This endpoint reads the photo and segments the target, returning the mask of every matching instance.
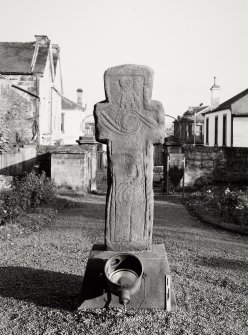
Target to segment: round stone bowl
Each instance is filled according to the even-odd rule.
[[[135,256],[131,254],[127,253],[118,253],[110,258],[105,264],[104,273],[107,280],[109,291],[115,295],[119,296],[119,300],[121,304],[125,305],[130,302],[130,296],[136,293],[140,289],[143,273],[143,267],[141,261]]]

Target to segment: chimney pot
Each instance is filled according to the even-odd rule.
[[[81,108],[83,104],[82,97],[83,91],[80,87],[78,90],[77,88],[77,103]]]

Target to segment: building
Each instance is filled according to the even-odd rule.
[[[201,104],[197,107],[189,107],[187,111],[182,116],[178,116],[177,120],[174,121],[174,136],[180,139],[182,143],[189,144],[204,144],[204,117],[203,113],[211,109],[209,106],[204,106]]]
[[[77,92],[77,103],[76,103],[65,97],[62,97],[62,101],[61,122],[61,143],[66,144],[75,144],[79,137],[83,135],[83,121],[85,116],[86,105],[83,106],[82,95],[83,92],[82,89],[78,89]]]
[[[219,96],[220,88],[214,80],[214,84],[211,88],[211,110],[206,112],[204,115],[205,119],[205,125],[204,129],[205,137],[204,145],[208,146],[231,147],[248,147],[248,138],[247,134],[248,126],[248,89],[245,90],[224,102],[220,104],[219,101]]]
[[[0,49],[0,143],[4,147],[4,151],[9,151],[13,147],[17,145],[34,144],[54,144],[60,139],[61,133],[61,96],[63,95],[62,80],[60,62],[60,47],[56,44],[52,44],[46,35],[36,35],[36,40],[31,42],[0,42]]]

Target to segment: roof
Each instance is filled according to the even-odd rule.
[[[183,115],[184,116],[193,116],[196,114],[194,113],[199,114],[201,113],[199,112],[201,112],[207,108],[209,106],[202,106],[200,107],[196,107],[191,110],[187,110]]]
[[[33,71],[35,73],[42,73],[44,72],[47,61],[49,49],[49,43],[48,43],[44,45],[39,45],[38,50],[38,52],[35,64]]]
[[[75,109],[79,109],[80,107],[79,105],[67,98],[63,96],[62,99],[62,109],[71,109],[71,110]]]
[[[196,107],[191,110],[187,110],[180,118],[180,120],[173,121],[175,122],[179,122],[177,121],[184,122],[194,122],[194,117],[196,114],[196,118],[197,122],[202,122],[204,121],[204,117],[202,112],[208,108],[210,107],[208,106],[203,106],[199,107]]]
[[[14,42],[0,42],[0,73],[31,73],[31,64],[35,48],[35,42],[24,43]]]
[[[45,36],[41,36],[42,39],[37,36],[37,40],[32,42],[0,42],[0,73],[5,74],[26,74],[39,73],[43,74],[47,62],[49,51],[50,44],[50,40]],[[53,57],[54,66],[55,70],[58,58],[58,54],[59,50],[58,46],[53,46]]]
[[[222,103],[216,108],[208,112],[207,112],[203,114],[208,114],[219,111],[223,110],[230,109],[233,103],[234,103],[243,97],[248,94],[248,89],[245,89],[245,90],[236,95]]]

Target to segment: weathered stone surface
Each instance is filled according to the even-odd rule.
[[[68,189],[80,194],[84,194],[88,191],[95,191],[96,155],[96,144],[86,144],[82,145],[61,146],[51,151],[51,177],[57,186],[62,189]]]
[[[0,96],[1,100],[0,107],[0,152],[10,152],[10,146],[18,144],[27,144],[34,143],[38,130],[37,99],[17,89],[13,85],[23,88],[32,92],[35,90],[35,84],[36,82],[32,76],[28,76],[14,75],[9,77],[9,81],[1,76],[0,81]],[[5,150],[1,150],[1,142],[5,141]],[[24,83],[24,77],[26,81]]]
[[[132,295],[130,302],[127,306],[127,308],[155,308],[164,309],[168,311],[176,311],[176,301],[170,277],[171,277],[169,265],[164,245],[159,244],[157,245],[152,245],[151,250],[147,251],[130,252],[140,259],[144,269],[144,275],[140,289],[136,294]],[[81,303],[79,309],[88,309],[112,307],[120,307],[119,297],[109,292],[107,286],[106,280],[103,274],[106,261],[116,253],[112,251],[102,251],[100,245],[95,245],[92,250],[89,257],[83,283],[81,295]],[[169,283],[165,281],[169,279]]]
[[[108,147],[109,188],[108,193],[106,223],[106,233],[105,240],[108,250],[122,251],[127,250],[139,250],[150,249],[152,240],[153,216],[153,191],[152,187],[153,175],[153,143],[163,143],[165,130],[163,106],[160,102],[151,100],[153,77],[153,70],[145,66],[131,65],[123,65],[108,69],[105,73],[104,78],[106,101],[96,104],[94,112],[96,127],[96,138],[99,142],[106,143]]]

